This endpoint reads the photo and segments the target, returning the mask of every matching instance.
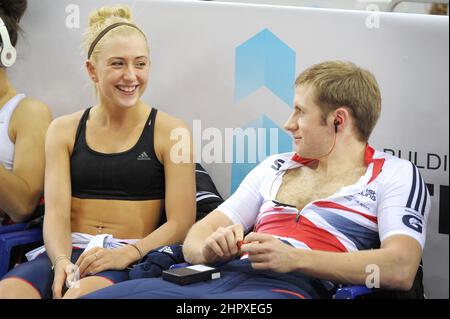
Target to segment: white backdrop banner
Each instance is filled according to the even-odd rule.
[[[292,110],[293,84],[296,75],[313,64],[327,60],[349,60],[372,71],[380,83],[383,101],[381,117],[370,142],[373,146],[414,162],[420,169],[432,196],[432,208],[428,224],[427,242],[424,253],[425,289],[429,298],[449,298],[449,292],[449,187],[449,62],[448,17],[354,11],[262,6],[194,1],[122,1],[132,8],[137,22],[147,34],[150,41],[152,65],[150,87],[142,99],[147,103],[182,119],[192,127],[196,145],[196,157],[209,171],[223,196],[227,197],[248,171],[269,154],[291,150],[291,139],[281,128]],[[19,61],[10,71],[15,86],[28,95],[47,102],[56,116],[78,111],[96,103],[94,91],[84,68],[85,54],[80,47],[88,16],[93,9],[116,3],[103,0],[31,0],[23,24],[24,34],[18,47]]]

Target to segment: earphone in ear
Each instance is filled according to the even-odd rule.
[[[342,123],[337,119],[335,119],[334,122],[335,129],[335,133],[337,133],[338,129],[338,126]]]
[[[0,36],[1,40],[0,53],[0,67],[10,67],[15,63],[17,55],[17,53],[15,49],[11,44],[9,34],[5,24],[4,25],[4,21],[0,18]]]

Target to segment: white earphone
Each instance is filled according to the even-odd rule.
[[[0,52],[0,67],[10,67],[15,63],[17,55],[15,48],[12,46],[9,35],[8,31],[2,19],[0,17],[0,35],[1,39]]]

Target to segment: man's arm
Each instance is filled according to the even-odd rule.
[[[343,284],[351,284],[366,285],[368,279],[375,278],[379,274],[380,288],[407,290],[411,288],[421,259],[422,251],[420,244],[411,237],[403,235],[394,235],[387,238],[383,241],[380,249],[368,250],[346,253],[329,252],[294,248],[285,244],[271,235],[251,233],[244,240],[249,243],[242,246],[242,252],[248,252],[253,269],[265,269],[280,272],[298,272],[316,278],[324,279]]]
[[[236,242],[243,239],[243,227],[239,224],[235,224],[223,213],[217,210],[212,212],[194,225],[190,230],[183,245],[183,252],[185,260],[192,264],[206,264],[216,262],[220,260],[230,259],[238,253]]]
[[[10,124],[13,131],[13,137],[15,144],[13,168],[12,172],[7,171],[4,167],[0,165],[0,209],[4,211],[15,222],[20,222],[26,220],[33,212],[43,192],[44,176],[44,151],[45,135],[48,127],[51,121],[51,115],[47,106],[37,101],[27,99],[15,110],[13,119]]]
[[[239,252],[237,246],[237,242],[243,239],[244,231],[249,229],[255,224],[257,216],[263,200],[260,189],[267,173],[271,168],[273,162],[276,162],[277,156],[271,156],[261,163],[248,174],[242,182],[234,194],[223,203],[219,207],[193,226],[189,232],[183,246],[184,259],[192,264],[211,263],[228,260],[236,256]]]

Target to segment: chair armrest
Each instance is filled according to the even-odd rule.
[[[25,223],[17,223],[19,224],[15,224],[4,226],[0,226],[0,234],[10,233],[13,232],[25,230],[25,229],[27,226],[27,224]]]
[[[340,288],[337,289],[335,294],[334,299],[354,299],[359,296],[370,294],[376,291],[375,289],[360,285],[356,285],[358,286],[347,286]]]
[[[32,243],[40,241],[43,239],[42,230],[40,229],[30,229],[26,230],[8,233],[0,234],[0,279],[7,273],[10,261],[11,253],[13,248],[18,246]]]

